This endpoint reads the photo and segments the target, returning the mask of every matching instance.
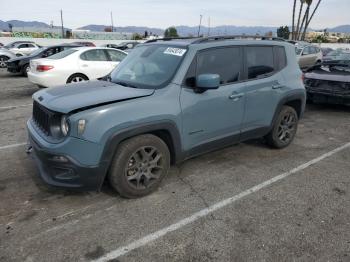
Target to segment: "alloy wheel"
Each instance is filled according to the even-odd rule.
[[[292,139],[293,139],[295,133],[297,122],[297,120],[295,116],[292,112],[287,112],[282,118],[282,119],[278,127],[278,130],[277,135],[280,141],[284,142],[282,143],[287,143]]]
[[[154,147],[148,146],[140,148],[134,153],[130,157],[125,168],[125,172],[124,173],[127,179],[128,184],[132,187],[136,189],[141,190],[151,187],[160,177],[162,172],[163,166],[163,155]]]
[[[7,60],[9,60],[5,57],[0,57],[0,68],[5,68],[7,65]]]
[[[73,83],[85,81],[85,79],[84,78],[80,76],[78,76],[74,77],[71,81]]]

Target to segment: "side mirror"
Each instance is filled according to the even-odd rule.
[[[200,74],[196,79],[196,86],[197,88],[206,90],[211,89],[215,89],[219,88],[220,84],[220,76],[217,74]]]

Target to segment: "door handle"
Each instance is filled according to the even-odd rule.
[[[243,93],[239,93],[239,94],[234,93],[230,95],[229,98],[230,99],[234,101],[237,101],[243,97],[245,95]]]
[[[283,85],[279,84],[274,84],[273,86],[272,84],[272,89],[279,89],[283,88]]]
[[[88,65],[87,64],[83,64],[82,67],[88,67]]]

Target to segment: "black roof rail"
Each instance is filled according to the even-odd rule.
[[[239,40],[246,39],[261,40],[265,40],[278,41],[285,42],[286,40],[282,38],[270,36],[250,35],[223,35],[225,36],[220,35],[220,36],[199,37],[172,37],[155,39],[149,40],[144,43],[150,43],[160,41],[182,40],[186,40],[190,39],[194,40],[190,43],[194,44],[197,44],[211,41],[230,40]]]
[[[179,40],[195,39],[200,39],[197,37],[165,37],[167,38],[162,38],[149,40],[143,43],[150,43],[160,41],[164,41]]]
[[[212,36],[200,38],[193,42],[194,44],[206,42],[210,41],[229,40],[240,40],[244,39],[263,40],[280,41],[284,42],[285,40],[285,39],[277,37],[268,36],[252,35],[229,35],[225,36]]]

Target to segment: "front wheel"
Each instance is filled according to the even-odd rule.
[[[295,109],[289,106],[283,106],[278,116],[270,133],[266,136],[267,142],[270,146],[274,147],[279,149],[287,147],[293,140],[296,134],[298,125],[298,117],[297,113]]]
[[[7,66],[7,62],[9,59],[9,57],[5,56],[0,56],[0,68],[6,68]]]
[[[114,157],[108,176],[110,184],[122,197],[131,198],[141,197],[149,194],[156,190],[169,169],[170,165],[170,155],[168,147],[163,140],[156,136],[147,134],[128,139],[120,144]]]
[[[27,77],[28,73],[30,69],[30,65],[29,64],[25,64],[22,68],[21,73],[23,76]]]

